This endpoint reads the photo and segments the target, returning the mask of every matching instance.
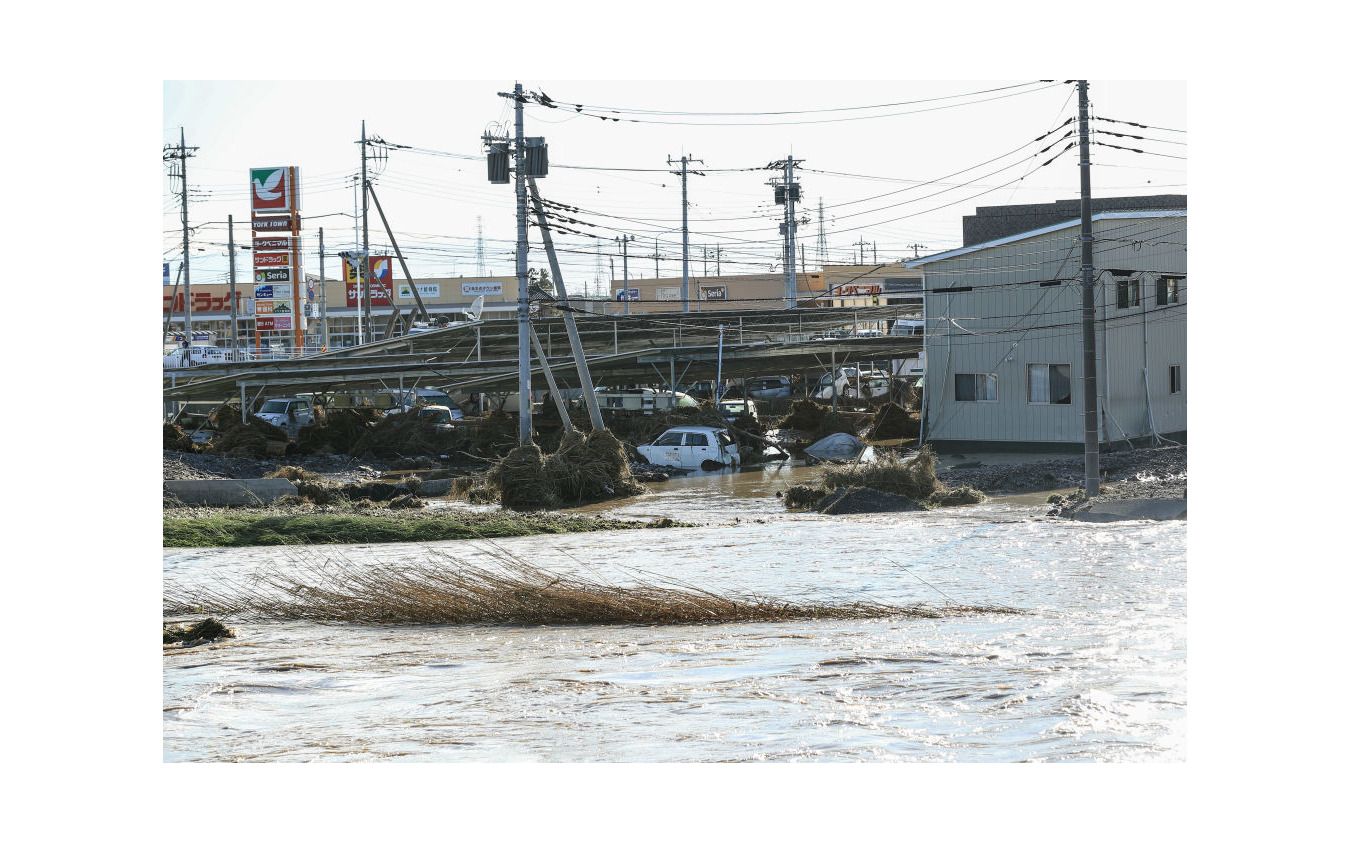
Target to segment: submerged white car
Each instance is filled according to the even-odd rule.
[[[740,465],[741,459],[739,452],[726,429],[701,426],[687,426],[668,429],[650,444],[637,447],[637,451],[652,464],[697,470],[707,464],[730,466]]]

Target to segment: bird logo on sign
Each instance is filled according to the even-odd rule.
[[[268,168],[250,170],[251,179],[252,207],[254,211],[288,211],[289,205],[287,200],[288,186],[286,182],[286,168]]]

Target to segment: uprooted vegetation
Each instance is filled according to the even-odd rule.
[[[564,436],[557,451],[547,455],[534,443],[516,447],[481,478],[456,481],[454,493],[478,503],[499,501],[504,508],[515,510],[551,509],[640,494],[645,488],[633,478],[625,447],[609,429],[585,434],[570,432]]]
[[[756,595],[718,594],[671,579],[644,574],[631,584],[622,586],[537,567],[509,554],[499,554],[494,565],[477,565],[441,553],[431,552],[422,564],[361,566],[344,559],[315,560],[255,574],[246,583],[217,581],[208,584],[167,582],[162,606],[165,614],[206,613],[258,621],[275,620],[329,621],[371,624],[492,624],[517,625],[681,624],[901,617],[933,618],[1018,611],[1005,607],[923,604],[900,606],[861,601],[846,603],[801,602]]]
[[[871,489],[904,497],[929,508],[979,503],[985,500],[983,493],[969,487],[947,488],[936,476],[936,457],[930,446],[926,445],[911,457],[905,458],[892,453],[882,453],[875,461],[828,465],[822,470],[815,484],[793,486],[784,493],[784,503],[790,508],[815,508],[833,491],[853,487]]]

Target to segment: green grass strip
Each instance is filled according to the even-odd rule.
[[[163,518],[163,546],[176,548],[410,542],[496,538],[642,528],[650,527],[644,522],[569,515],[493,512],[487,513],[457,513],[450,515],[383,515],[239,513],[220,512],[209,515],[172,515],[166,512]],[[659,526],[676,526],[663,519]]]

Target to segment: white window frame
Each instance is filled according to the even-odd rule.
[[[997,376],[990,373],[954,373],[955,378],[969,376],[975,378],[975,392],[976,398],[972,400],[954,399],[963,403],[997,403]],[[992,391],[992,397],[980,398],[982,391],[987,397]],[[981,391],[981,385],[985,385],[985,390]]]
[[[1071,406],[1073,402],[1073,374],[1072,364],[1040,362],[1026,364],[1027,387],[1026,394],[1027,404],[1038,406]],[[1069,402],[1055,402],[1050,399],[1050,370],[1051,366],[1061,366],[1067,368],[1069,372]],[[1032,367],[1046,367],[1045,388],[1047,399],[1043,401],[1033,401],[1032,396]]]

